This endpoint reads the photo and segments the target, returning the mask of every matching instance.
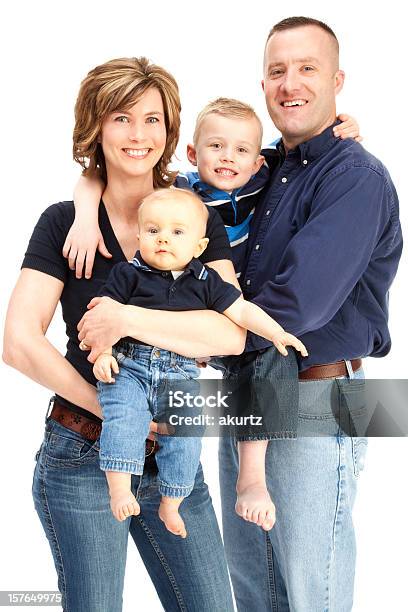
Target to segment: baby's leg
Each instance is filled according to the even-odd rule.
[[[273,527],[276,518],[275,513],[275,508],[266,486],[265,471],[265,457],[268,441],[260,440],[256,441],[244,441],[238,443],[239,461],[239,472],[237,484],[237,500],[235,508],[238,515],[248,521],[255,523],[260,526],[265,530],[269,530]]]
[[[169,497],[163,496],[158,511],[160,519],[165,523],[167,530],[176,535],[186,538],[187,534],[184,522],[178,511],[180,505],[184,498],[185,497]]]
[[[122,521],[131,515],[138,515],[140,512],[140,507],[131,491],[131,473],[106,471],[106,476],[108,484],[110,497],[110,505],[113,514],[118,521]]]

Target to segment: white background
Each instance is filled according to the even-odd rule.
[[[267,115],[260,86],[264,41],[271,26],[285,16],[304,14],[327,21],[335,30],[341,43],[341,66],[346,72],[345,86],[337,107],[354,115],[360,122],[365,146],[386,164],[400,194],[402,224],[406,227],[406,147],[402,141],[406,115],[406,60],[403,47],[407,36],[401,5],[398,1],[346,3],[306,2],[259,2],[253,3],[163,1],[147,2],[79,2],[72,0],[66,4],[46,2],[14,2],[1,14],[1,152],[3,220],[1,224],[2,270],[1,314],[5,314],[8,297],[14,284],[30,233],[41,211],[52,202],[70,198],[79,170],[71,160],[71,140],[74,104],[80,81],[93,66],[115,57],[145,55],[172,72],[179,83],[183,107],[181,140],[178,151],[179,167],[186,168],[185,147],[192,135],[195,115],[208,100],[221,95],[237,97],[252,104],[264,121],[266,143],[277,135]],[[3,560],[0,589],[56,589],[56,578],[49,548],[33,508],[30,490],[35,451],[39,448],[49,393],[4,365],[1,369],[3,394],[0,434],[1,496],[0,542]],[[406,569],[408,498],[406,489],[408,448],[406,439],[371,439],[355,509],[358,557],[354,611],[361,612],[406,611]],[[366,359],[365,368],[367,377],[405,378],[405,310],[404,276],[407,272],[407,260],[404,256],[390,299],[390,325],[394,343],[390,356],[380,360]],[[124,612],[134,610],[136,600],[154,612],[162,609],[133,545],[129,546]],[[218,512],[216,440],[207,441],[203,459],[207,477]],[[65,336],[59,312],[49,333],[52,340],[63,351]]]

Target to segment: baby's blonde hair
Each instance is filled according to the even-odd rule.
[[[193,140],[194,146],[196,146],[198,139],[200,129],[204,120],[208,115],[213,114],[219,115],[227,118],[246,119],[256,119],[259,126],[259,151],[261,148],[263,131],[262,124],[258,116],[252,107],[249,105],[236,99],[230,98],[220,97],[208,103],[197,116]]]
[[[200,198],[193,192],[187,189],[173,188],[170,189],[164,188],[156,190],[151,193],[143,199],[139,206],[138,213],[139,220],[141,216],[141,212],[146,205],[159,201],[167,201],[170,203],[175,200],[181,200],[190,205],[196,207],[197,215],[197,222],[202,223],[203,231],[203,237],[204,237],[209,214],[207,208]]]

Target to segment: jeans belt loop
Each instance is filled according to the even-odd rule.
[[[354,373],[351,362],[350,360],[345,360],[345,364],[348,374],[348,375],[350,379],[354,379]]]

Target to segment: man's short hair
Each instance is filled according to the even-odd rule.
[[[267,44],[272,35],[278,32],[301,27],[308,26],[314,26],[318,27],[323,30],[327,33],[333,38],[335,42],[335,47],[338,54],[339,49],[339,45],[338,40],[333,30],[325,23],[319,20],[312,18],[300,16],[292,17],[286,18],[282,20],[273,26],[269,33],[267,38],[266,43]]]
[[[206,105],[197,116],[193,140],[194,145],[196,145],[198,138],[200,129],[203,122],[206,117],[211,114],[219,115],[227,118],[248,119],[255,118],[259,125],[259,148],[261,150],[263,129],[261,121],[253,108],[249,105],[236,99],[231,98],[219,97]]]

